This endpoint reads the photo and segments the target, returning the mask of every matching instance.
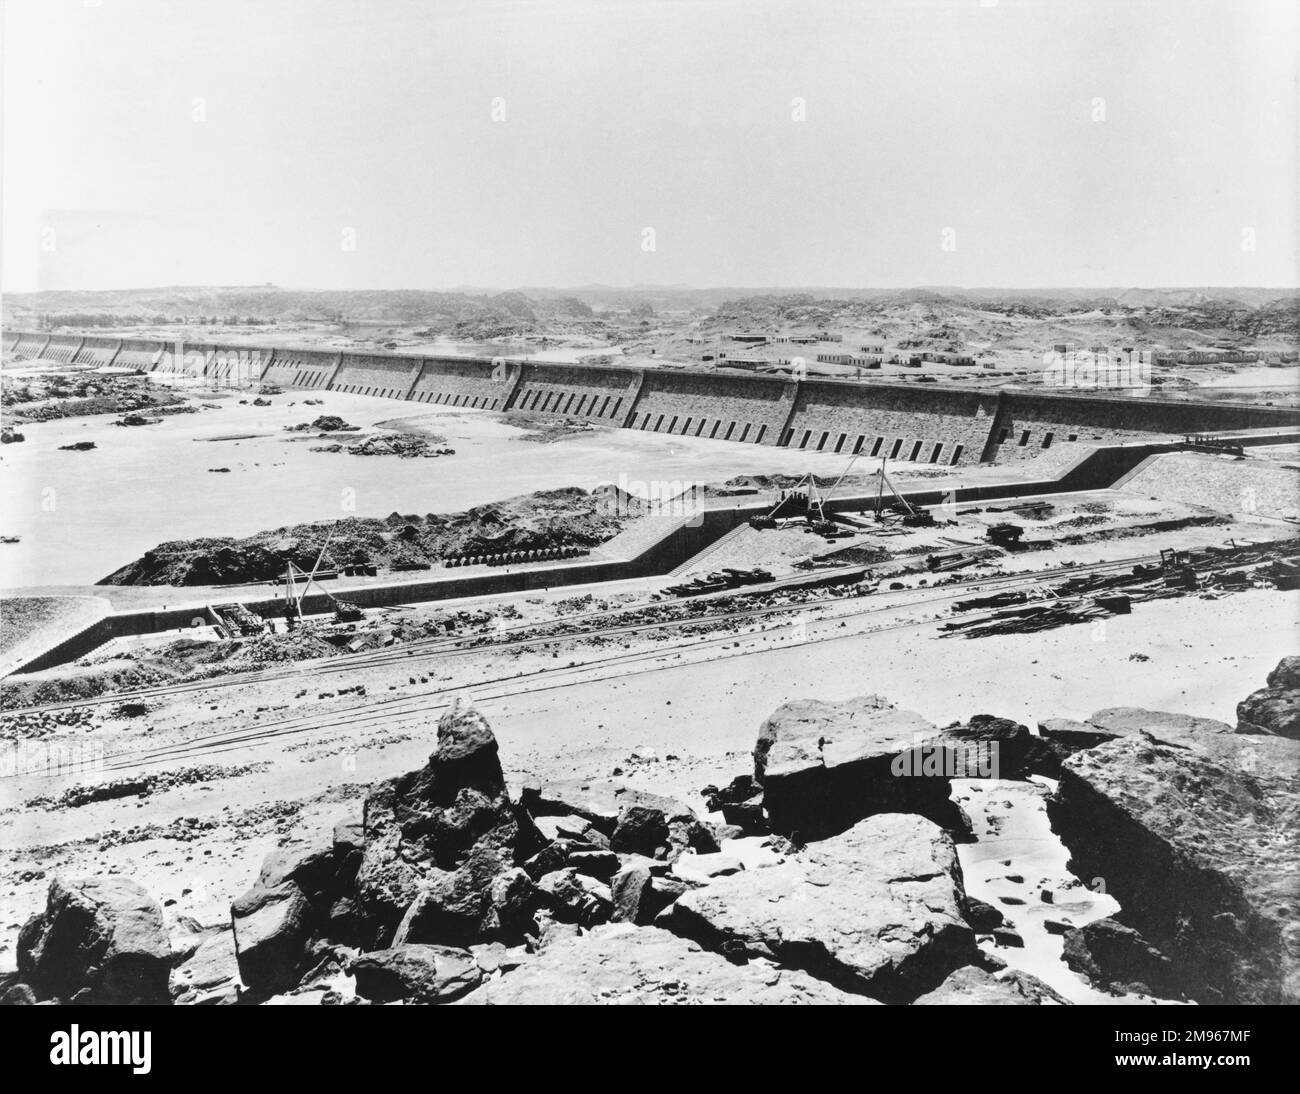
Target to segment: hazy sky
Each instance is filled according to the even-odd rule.
[[[1247,0],[936,0],[912,3],[762,0],[4,0],[4,289],[272,283],[305,289],[614,284],[909,286],[1297,285],[1298,4]]]

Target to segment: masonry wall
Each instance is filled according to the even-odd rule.
[[[1193,403],[1166,399],[1026,392],[985,392],[916,384],[854,384],[822,380],[798,381],[745,374],[717,375],[658,369],[630,369],[512,360],[497,364],[481,359],[345,353],[327,350],[185,343],[187,370],[200,359],[205,376],[219,382],[262,381],[297,390],[334,390],[432,404],[592,418],[634,429],[817,451],[947,465],[1030,457],[1049,447],[1076,442],[1110,442],[1193,433],[1300,425],[1300,409],[1251,405]],[[20,356],[142,368],[169,368],[171,342],[13,331],[12,351]]]
[[[262,376],[264,382],[287,388],[326,390],[330,384],[342,355],[337,352],[291,349],[277,349],[268,367]]]
[[[1236,429],[1283,427],[1300,422],[1300,412],[1290,408],[1201,403],[1134,397],[1081,396],[1016,393],[1001,396],[997,415],[984,458],[1001,460],[1029,458],[1054,445],[1075,442],[1115,442],[1150,438],[1153,434],[1180,437],[1187,434]]]
[[[84,339],[79,336],[53,336],[41,354],[42,358],[64,364],[71,364]]]
[[[794,412],[780,444],[795,449],[880,457],[913,462],[949,465],[978,462],[999,405],[996,396],[972,392],[889,385],[852,386],[811,382],[803,384]]]
[[[112,363],[117,353],[121,340],[113,338],[88,336],[81,341],[83,343],[72,359],[72,363],[92,367],[103,367]]]
[[[639,374],[636,370],[623,370],[524,364],[520,381],[510,409],[521,411],[579,417],[591,417],[619,424],[625,420],[634,402]]]
[[[490,361],[477,361],[440,358],[423,358],[419,372],[410,391],[410,400],[423,403],[493,410],[502,410],[506,408],[513,383],[518,375],[518,365],[510,364],[495,370]]]
[[[123,340],[114,362],[115,366],[149,370],[156,364],[161,352],[167,348],[168,343],[136,339]]]
[[[783,425],[788,404],[784,398],[787,382],[747,377],[720,377],[645,370],[640,394],[626,423],[627,428],[749,443],[773,443]]]

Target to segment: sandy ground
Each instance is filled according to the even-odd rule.
[[[782,701],[811,694],[834,700],[875,691],[942,724],[985,711],[1031,723],[1048,716],[1081,717],[1102,706],[1137,705],[1233,720],[1235,702],[1256,688],[1281,655],[1294,651],[1300,594],[1256,590],[1209,602],[1195,597],[1141,605],[1133,615],[1039,634],[968,641],[936,638],[929,605],[909,609],[902,595],[895,613],[868,617],[872,627],[923,617],[913,626],[859,633],[834,618],[686,645],[625,666],[581,666],[581,652],[533,653],[512,657],[508,668],[492,653],[439,663],[401,663],[339,674],[196,692],[161,703],[144,720],[104,719],[97,729],[68,731],[62,738],[89,769],[59,776],[34,773],[0,779],[0,890],[0,964],[10,964],[18,925],[39,906],[51,873],[121,872],[137,877],[175,912],[219,923],[230,900],[250,883],[264,854],[280,840],[321,837],[336,818],[357,811],[366,783],[418,766],[428,755],[444,697],[437,688],[464,684],[495,727],[508,775],[516,785],[528,775],[601,777],[621,770],[624,781],[678,795],[700,807],[699,788],[748,770],[757,726]],[[123,753],[201,739],[205,750],[180,753],[142,770],[161,771],[203,764],[255,766],[237,778],[216,777],[149,796],[57,809],[24,809],[29,798],[126,772],[101,770]],[[288,716],[303,717],[303,727],[223,746],[218,737]],[[16,753],[29,768],[52,755],[48,747],[33,746]],[[511,672],[559,674],[531,681],[489,682]],[[629,758],[638,747],[652,747],[661,759],[647,764]],[[368,696],[335,696],[333,690],[364,682]]]

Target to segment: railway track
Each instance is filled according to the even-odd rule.
[[[933,619],[908,619],[846,633],[837,625],[832,633],[817,635],[802,634],[795,640],[773,645],[741,649],[734,633],[680,642],[650,650],[636,651],[559,667],[434,688],[414,696],[396,696],[364,701],[322,712],[270,720],[232,730],[221,730],[157,747],[123,751],[110,756],[103,770],[125,772],[157,764],[195,761],[233,751],[242,751],[289,736],[343,729],[356,735],[359,748],[370,733],[399,729],[411,724],[426,724],[458,697],[486,703],[588,684],[594,684],[683,667],[682,652],[706,653],[687,665],[763,654],[773,650],[923,628],[933,624]],[[888,611],[912,611],[962,595],[958,585],[949,585],[943,594],[901,604],[876,606],[829,616],[812,624],[826,627]],[[1046,572],[1039,572],[964,583],[967,590],[972,585],[1036,584]],[[1060,567],[1071,574],[1118,567],[1133,561],[1129,559],[1086,567]],[[764,639],[801,626],[798,619],[764,632]]]
[[[490,642],[476,642],[474,637],[422,639],[378,651],[367,651],[316,660],[293,662],[281,667],[224,675],[4,711],[3,715],[19,715],[176,697],[199,692],[247,686],[290,679],[306,680],[399,664],[415,667],[433,658],[464,657],[488,651],[494,652],[578,642],[594,637],[617,637],[668,629],[689,629],[787,614],[802,614],[819,607],[852,603],[843,597],[829,595],[787,604],[762,605],[733,611],[610,626],[609,619],[645,610],[645,604],[569,617],[565,623],[588,624],[579,630],[559,635],[531,635],[527,633],[547,624],[527,623],[499,630]],[[1096,564],[1053,567],[1047,570],[971,578],[944,585],[938,596],[924,597],[901,607],[914,607],[956,598],[974,589],[993,589],[1031,585],[1060,576],[1102,572],[1157,561],[1159,555],[1147,554]],[[859,609],[835,614],[838,620],[897,609],[900,605],[870,603]]]

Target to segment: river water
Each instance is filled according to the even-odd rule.
[[[295,523],[349,516],[383,517],[391,513],[450,512],[536,490],[573,486],[589,489],[604,482],[719,482],[741,473],[813,472],[824,477],[842,472],[845,458],[752,445],[603,428],[548,444],[525,441],[521,431],[493,412],[425,406],[334,392],[320,393],[322,405],[306,406],[304,392],[273,396],[269,407],[252,407],[250,394],[194,394],[194,399],[217,407],[163,418],[159,424],[124,428],[105,415],[20,426],[27,441],[0,448],[0,534],[20,537],[20,543],[0,544],[0,587],[93,583],[163,541],[204,536],[242,536]],[[313,452],[316,435],[288,434],[283,427],[309,421],[322,413],[335,414],[362,428],[397,419],[444,436],[457,455],[426,460]],[[97,448],[87,452],[60,451],[60,445],[93,440]]]

